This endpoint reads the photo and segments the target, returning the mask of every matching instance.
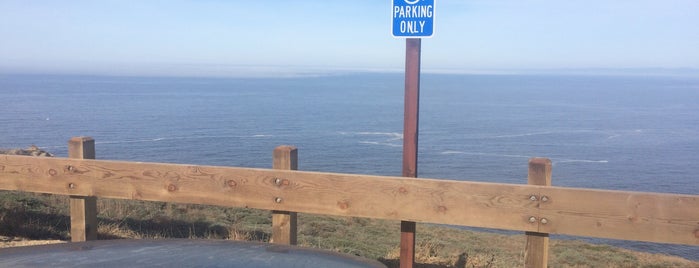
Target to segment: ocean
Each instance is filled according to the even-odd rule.
[[[36,145],[59,156],[67,156],[67,140],[73,136],[90,136],[96,139],[97,159],[142,161],[270,168],[273,147],[285,144],[299,147],[299,170],[401,176],[403,101],[403,75],[398,73],[350,73],[346,74],[278,78],[166,78],[53,75],[0,75],[0,148],[20,148]],[[665,76],[501,75],[467,75],[423,74],[421,79],[418,176],[428,178],[526,184],[527,162],[530,157],[549,157],[553,163],[553,185],[560,186],[699,195],[699,78]],[[562,237],[615,245],[637,250],[666,253],[699,260],[699,247],[597,239]]]

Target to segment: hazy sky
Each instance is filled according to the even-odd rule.
[[[232,75],[254,71],[402,70],[404,62],[405,40],[391,37],[391,0],[365,0],[347,1],[325,0],[291,1],[179,0],[157,1],[94,1],[72,0],[68,1],[0,0],[0,72],[37,72],[164,75]],[[426,71],[464,72],[556,69],[621,68],[699,68],[699,0],[636,1],[626,0],[531,0],[436,0],[434,37],[422,41],[422,68]]]

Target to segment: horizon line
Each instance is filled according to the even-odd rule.
[[[297,78],[335,76],[367,73],[386,74],[395,74],[404,72],[403,68],[340,67],[334,66],[299,66],[277,65],[190,65],[196,68],[182,68],[176,70],[165,68],[147,68],[141,71],[125,68],[121,70],[114,69],[108,70],[93,69],[89,71],[83,70],[63,70],[16,68],[9,68],[0,66],[0,75],[52,75],[83,76],[127,77],[178,78]],[[467,75],[561,75],[584,76],[661,76],[694,77],[699,78],[699,68],[687,67],[636,67],[624,68],[602,67],[567,67],[563,68],[484,68],[480,69],[472,68],[425,68],[421,70],[422,74]],[[205,71],[203,67],[209,67]]]

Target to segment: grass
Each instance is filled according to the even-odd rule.
[[[271,232],[271,212],[252,209],[125,200],[98,199],[99,239],[138,238],[194,238],[269,241]],[[507,235],[478,232],[418,223],[416,247],[416,266],[433,268],[450,267],[522,267],[525,238],[521,235]],[[326,249],[379,260],[390,267],[398,267],[399,245],[399,222],[359,218],[335,217],[306,214],[299,214],[298,243],[303,246]],[[69,240],[69,225],[68,196],[0,191],[0,236]],[[588,244],[579,241],[551,240],[549,267],[699,267],[699,262],[693,262],[676,257],[654,254],[634,252],[605,245]]]

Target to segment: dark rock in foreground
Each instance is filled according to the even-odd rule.
[[[0,149],[0,154],[17,155],[36,156],[49,157],[53,157],[54,155],[46,151],[45,151],[34,145],[33,145],[25,149]]]

